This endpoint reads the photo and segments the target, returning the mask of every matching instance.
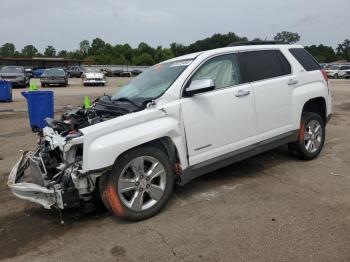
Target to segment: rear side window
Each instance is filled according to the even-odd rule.
[[[321,69],[321,67],[312,55],[302,48],[292,48],[294,49],[289,49],[290,53],[297,59],[299,63],[303,66],[306,71],[310,71],[319,70]]]
[[[291,67],[289,63],[280,51],[276,50],[265,50],[261,51],[252,51],[240,53],[240,55],[244,64],[248,78],[250,82],[266,79],[287,75],[291,73]]]

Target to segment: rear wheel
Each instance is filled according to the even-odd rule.
[[[297,157],[304,159],[309,160],[313,159],[318,156],[322,149],[324,144],[325,136],[325,125],[323,120],[320,115],[310,112],[305,112],[302,116],[300,128],[298,141],[290,143],[288,145],[289,150],[291,154]]]
[[[136,221],[148,218],[158,213],[164,206],[170,197],[173,190],[174,182],[173,172],[167,156],[164,152],[157,148],[149,147],[140,147],[129,151],[121,156],[114,165],[111,174],[102,176],[100,180],[100,190],[102,199],[107,208],[115,215],[124,219]]]
[[[47,85],[42,83],[41,86],[41,87],[45,87]]]

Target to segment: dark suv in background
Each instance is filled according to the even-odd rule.
[[[1,68],[0,73],[0,78],[4,80],[10,81],[13,87],[17,86],[18,87],[24,87],[24,88],[29,85],[29,81],[30,81],[29,75],[25,70],[23,66],[5,66]]]
[[[65,70],[67,73],[68,77],[81,77],[83,73],[83,68],[80,66],[70,66],[65,69]]]

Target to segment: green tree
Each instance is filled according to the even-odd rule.
[[[183,45],[178,43],[171,43],[170,48],[174,55],[175,56],[179,56],[183,55],[187,53],[187,49],[186,46]]]
[[[5,43],[0,49],[0,56],[5,57],[11,57],[15,56],[16,52],[16,50],[14,44],[10,43]]]
[[[79,50],[82,54],[87,55],[89,53],[90,47],[90,42],[87,40],[82,40],[79,44]]]
[[[44,56],[49,57],[55,57],[56,55],[56,50],[53,46],[49,45],[50,46],[47,46],[44,52]]]
[[[300,39],[300,37],[298,33],[295,33],[286,31],[282,31],[282,32],[277,33],[275,37],[274,38],[275,41],[280,41],[285,42],[290,44],[297,43]]]
[[[133,63],[136,65],[143,66],[151,66],[155,64],[155,62],[153,58],[150,54],[146,53],[144,53],[139,56],[138,56],[133,59]]]
[[[344,59],[348,61],[350,61],[350,41],[349,39],[345,39],[342,44],[338,44],[337,51],[337,55],[338,53],[339,58]]]
[[[174,57],[174,55],[171,49],[167,48],[163,48],[160,46],[158,46],[155,51],[155,53],[154,57],[155,63],[157,63],[170,59]]]
[[[333,48],[329,46],[325,46],[321,44],[322,45],[315,46],[317,45],[307,46],[305,48],[306,50],[315,57],[318,62],[323,63],[327,63],[332,62],[336,60],[336,56],[335,52]]]
[[[94,38],[92,42],[89,54],[94,55],[101,55],[104,51],[106,44],[103,40],[99,38]]]
[[[66,58],[68,55],[68,51],[66,50],[62,50],[58,52],[57,56],[59,57]]]
[[[37,55],[38,51],[33,45],[27,45],[23,47],[21,51],[21,55],[25,57],[29,57],[31,58]]]

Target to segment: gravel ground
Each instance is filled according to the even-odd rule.
[[[16,112],[0,113],[0,260],[11,261],[166,261],[350,261],[350,131],[350,81],[342,80],[333,80],[330,85],[333,93],[334,113],[333,117],[327,128],[327,136],[324,150],[316,160],[304,162],[290,157],[284,146],[217,171],[195,180],[183,187],[177,187],[168,205],[160,214],[148,220],[136,223],[125,222],[111,216],[102,208],[89,213],[74,210],[64,211],[65,225],[60,225],[57,212],[53,210],[45,210],[39,206],[14,198],[5,184],[9,171],[18,159],[21,149],[34,149],[36,137],[29,128],[25,102],[18,89],[14,89],[14,103],[0,103],[0,111],[16,109]],[[82,87],[80,79],[71,79],[69,88],[49,88],[55,91],[55,100],[56,112],[60,111],[65,104],[82,105],[84,95],[94,98],[103,93],[111,94],[117,90],[116,85],[129,79],[109,78],[107,87]]]

